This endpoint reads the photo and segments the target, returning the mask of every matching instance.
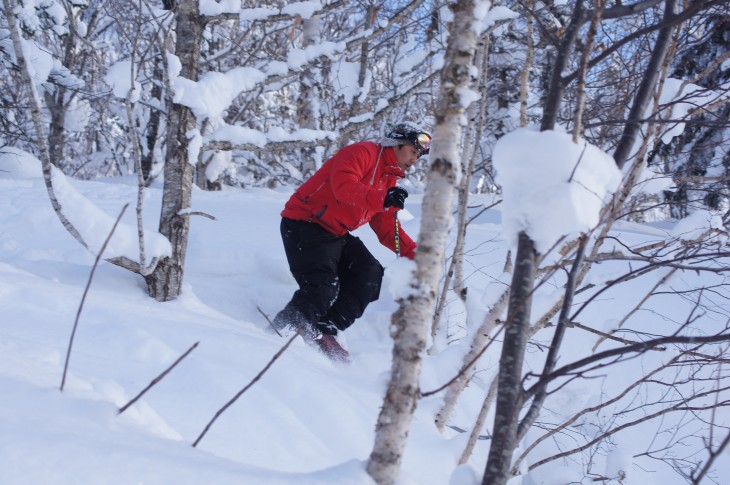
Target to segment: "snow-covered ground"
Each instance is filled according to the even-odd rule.
[[[296,285],[288,270],[279,235],[279,214],[292,189],[229,189],[212,193],[194,190],[193,207],[218,219],[193,218],[186,267],[184,294],[174,302],[160,303],[148,297],[141,277],[104,262],[97,269],[79,319],[64,393],[59,388],[71,331],[95,259],[63,229],[52,209],[41,177],[5,163],[0,176],[0,484],[256,484],[261,483],[336,484],[371,484],[364,467],[373,443],[374,427],[389,376],[392,342],[388,329],[398,283],[396,257],[380,244],[367,226],[356,232],[387,269],[381,297],[342,338],[354,362],[338,366],[297,340],[266,374],[221,415],[195,449],[192,445],[218,410],[255,377],[285,343],[270,331],[257,306],[271,316],[287,302]],[[405,456],[400,484],[478,484],[490,443],[480,439],[469,463],[455,471],[468,435],[449,430],[441,436],[432,421],[443,396],[439,394],[419,401]],[[469,305],[473,321],[464,322],[462,309],[454,304],[446,311],[455,337],[473,327],[488,306],[507,251],[499,210],[491,209],[470,226],[468,263]],[[647,484],[681,483],[666,464],[632,466],[630,456],[644,439],[636,428],[616,437],[616,452],[596,457],[597,474],[628,463],[629,478],[622,483]],[[638,377],[648,361],[637,359],[621,365],[628,371],[566,388],[546,405],[549,416],[565,415]],[[114,219],[126,202],[132,203],[123,221],[134,224],[135,179],[130,177],[84,182],[70,180],[70,184]],[[467,390],[451,423],[464,429],[471,427],[499,358],[496,347],[481,360],[477,377]],[[421,385],[426,392],[451,379],[466,347],[459,343],[448,345],[445,338],[437,342],[439,351],[426,358]],[[585,323],[610,328],[649,283],[637,280],[636,285],[607,296],[584,316]],[[584,479],[580,462],[544,466],[515,484],[559,484]],[[561,362],[589,354],[596,336],[571,329]],[[195,350],[124,414],[117,411],[197,341]],[[418,237],[421,191],[414,187],[405,207],[414,217],[402,217],[405,231]],[[162,188],[147,189],[145,214],[147,229],[156,230]],[[544,286],[535,299],[535,315],[551,304],[559,289],[558,278]],[[630,242],[652,239],[663,230],[626,224],[621,229]],[[537,370],[545,354],[531,346],[527,364]],[[625,265],[605,265],[600,277],[626,270]],[[718,460],[719,469],[730,473],[727,453]],[[665,314],[671,314],[668,297],[662,304]],[[559,445],[546,442],[543,451]],[[549,333],[537,340],[549,343]]]

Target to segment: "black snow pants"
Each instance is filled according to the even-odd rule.
[[[290,269],[299,287],[282,313],[300,313],[311,326],[321,322],[334,325],[338,330],[344,330],[353,324],[364,312],[367,305],[379,298],[384,269],[366,248],[360,239],[348,233],[343,236],[335,236],[317,224],[308,222],[282,218],[281,227],[282,239]]]

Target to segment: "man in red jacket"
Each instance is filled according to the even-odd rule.
[[[350,326],[361,316],[369,303],[378,300],[384,269],[358,238],[349,233],[368,222],[383,245],[410,259],[414,258],[416,244],[401,228],[396,216],[397,210],[403,209],[407,191],[396,185],[397,180],[405,176],[405,171],[416,163],[417,159],[429,152],[431,136],[413,123],[404,122],[395,125],[380,142],[361,142],[344,147],[328,160],[291,196],[282,212],[281,233],[290,269],[299,286],[289,303],[273,318],[274,327],[280,331],[300,331],[305,341],[313,345],[334,361],[349,362],[349,353],[337,343],[336,335]]]

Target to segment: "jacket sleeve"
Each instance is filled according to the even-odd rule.
[[[396,221],[395,216],[396,211],[393,209],[386,212],[380,212],[373,217],[370,222],[371,227],[378,237],[381,243],[396,253],[395,240],[395,225]],[[409,259],[413,260],[415,256],[416,244],[402,228],[398,220],[400,254]]]
[[[373,158],[373,153],[364,146],[359,144],[354,144],[343,148],[333,156],[330,162],[332,166],[330,174],[330,182],[333,193],[339,202],[366,208],[373,212],[382,211],[385,197],[387,191],[383,189],[377,189],[362,179],[366,174],[372,171],[378,158]]]

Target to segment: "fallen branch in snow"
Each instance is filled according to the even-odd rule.
[[[266,320],[279,337],[282,337],[282,335],[279,331],[275,326],[272,321],[266,313],[257,305],[257,309],[262,315]]]
[[[272,358],[268,363],[254,378],[220,409],[216,413],[192,445],[195,448],[209,430],[215,421],[219,418],[221,414],[233,404],[251,387],[264,375],[273,364],[286,350],[290,345],[301,333],[305,326],[300,326],[298,330]]]
[[[96,257],[93,265],[78,308],[67,350],[60,389],[63,393],[70,357],[70,355],[81,312],[93,278],[94,274],[102,255],[110,240],[125,211],[129,204],[125,204],[122,208],[119,215],[116,220]]]
[[[119,409],[118,414],[121,414],[125,411],[137,401],[149,390],[158,383],[175,367],[185,358],[198,346],[200,342],[199,341],[195,343],[184,353],[171,365],[164,371],[154,379],[139,393],[131,400],[126,404]]]

